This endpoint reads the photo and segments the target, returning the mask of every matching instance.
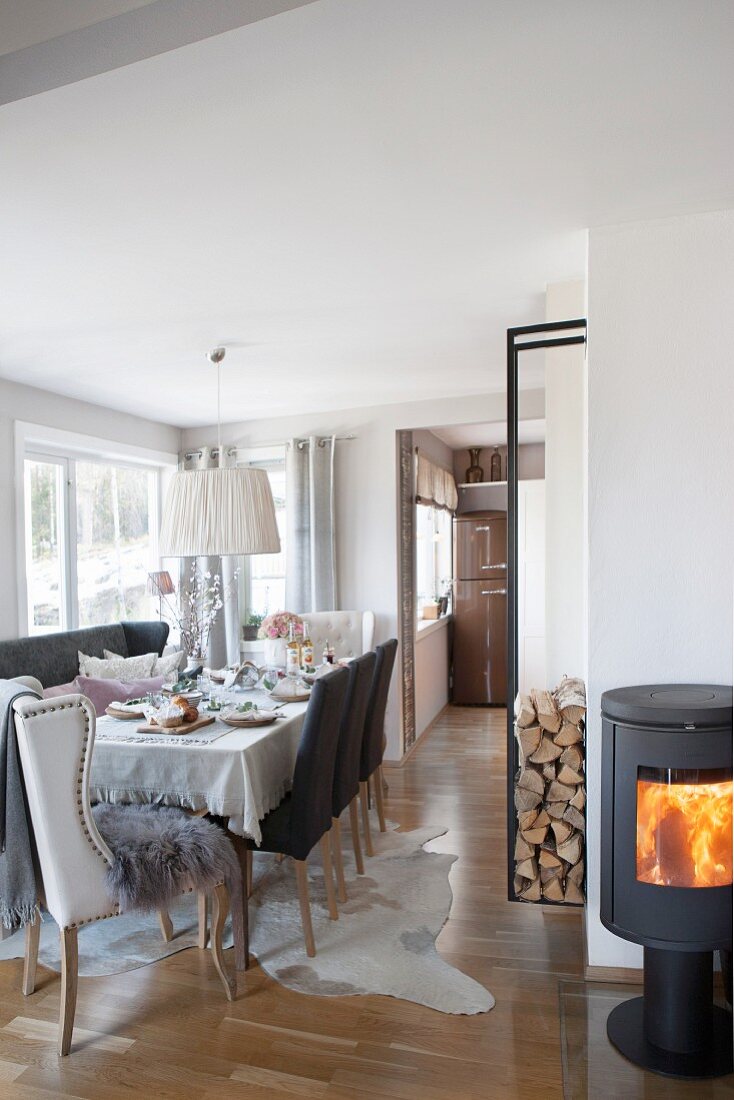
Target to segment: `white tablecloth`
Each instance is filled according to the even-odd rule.
[[[90,796],[93,800],[120,803],[158,803],[202,810],[225,817],[232,832],[261,841],[260,820],[277,806],[290,788],[307,702],[287,704],[282,710],[284,716],[271,725],[248,730],[225,727],[228,733],[207,745],[185,745],[185,736],[176,744],[139,744],[99,740],[95,741],[90,780]],[[104,715],[96,720],[98,731],[120,726],[119,720]],[[264,692],[243,693],[243,698],[271,706],[273,702]]]

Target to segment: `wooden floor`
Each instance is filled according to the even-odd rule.
[[[241,982],[239,1000],[227,1004],[207,953],[189,949],[151,966],[110,978],[80,979],[75,1039],[71,1057],[59,1061],[54,1049],[59,997],[58,977],[42,969],[38,991],[29,999],[21,997],[21,961],[0,963],[0,1098],[82,1097],[97,1100],[129,1096],[221,1100],[292,1097],[352,1100],[381,1097],[403,1100],[510,1100],[527,1097],[552,1100],[562,1097],[558,978],[580,979],[582,968],[581,923],[579,913],[551,911],[505,902],[505,712],[451,707],[401,769],[389,769],[388,816],[406,829],[425,824],[446,825],[450,832],[428,847],[458,854],[451,876],[454,899],[451,916],[438,941],[443,957],[490,988],[498,1003],[492,1012],[474,1017],[452,1017],[396,999],[375,997],[314,998],[288,991],[254,966]]]

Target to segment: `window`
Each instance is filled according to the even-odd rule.
[[[445,594],[449,586],[452,573],[452,520],[450,512],[442,508],[417,503],[416,510],[416,594],[419,615],[423,604]]]
[[[66,624],[66,605],[67,601],[65,563],[65,485],[67,477],[65,461],[39,458],[25,458],[24,481],[26,531],[26,569],[28,600],[28,620],[30,634],[63,629]]]
[[[23,459],[23,478],[25,529],[25,579],[28,633],[35,634],[88,626],[125,619],[150,618],[150,598],[146,594],[147,573],[158,567],[157,544],[161,467],[83,455],[38,452],[26,448]]]
[[[147,574],[154,566],[154,549],[157,533],[157,476],[154,470],[98,462],[79,461],[75,463],[78,626],[87,626],[124,619],[148,618],[150,613],[146,591]]]
[[[244,558],[244,566],[241,572],[243,589],[241,593],[241,606],[244,612],[244,622],[247,623],[251,615],[264,616],[285,608],[286,534],[286,483],[284,459],[253,462],[248,464],[267,470],[275,506],[276,517],[281,543],[281,550],[279,554],[252,555]]]

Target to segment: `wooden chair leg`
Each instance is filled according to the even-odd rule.
[[[25,947],[22,992],[25,997],[34,994],[41,922],[38,911],[32,923],[25,925]]]
[[[327,898],[327,902],[330,919],[337,920],[339,916],[334,885],[334,876],[331,852],[331,839],[330,832],[326,832],[322,837],[320,842],[324,872],[324,879]]]
[[[364,836],[365,851],[368,856],[373,856],[374,852],[371,839],[370,823],[369,818],[369,793],[368,782],[360,782],[360,796],[361,812]]]
[[[387,796],[389,793],[389,784],[385,778],[382,763],[378,767],[379,778],[381,786],[383,792],[383,796]]]
[[[284,861],[285,857],[283,853],[276,853],[275,855],[275,859],[276,863],[280,864]]]
[[[372,782],[375,796],[375,800],[378,816],[379,826],[380,832],[386,832],[382,783],[379,766],[372,775]]]
[[[208,922],[208,898],[207,894],[203,892],[199,892],[198,897],[198,946],[200,950],[205,950],[207,946],[209,937]]]
[[[61,997],[58,1042],[58,1054],[63,1057],[68,1055],[71,1047],[77,995],[78,967],[78,950],[77,927],[60,930],[61,964]]]
[[[222,936],[229,905],[229,899],[226,887],[221,884],[213,889],[211,896],[212,910],[211,933],[211,950],[216,970],[224,986],[227,999],[231,1001],[235,999],[237,989],[235,980],[230,977],[225,967],[222,943]]]
[[[170,942],[173,937],[173,925],[168,911],[164,909],[159,909],[157,914],[161,932],[163,938],[166,943]]]
[[[332,818],[332,857],[336,875],[338,900],[343,903],[348,900],[344,870],[341,831],[339,818]]]
[[[235,968],[238,972],[247,970],[249,966],[249,922],[248,903],[245,894],[245,886],[247,874],[247,842],[241,837],[230,833],[229,835],[235,849],[240,867],[241,875],[239,882],[231,885],[232,930],[233,934],[235,958]]]
[[[365,873],[359,831],[357,798],[355,795],[349,806],[350,823],[357,873],[362,876]]]
[[[246,896],[248,899],[252,896],[253,876],[253,853],[252,849],[248,848],[246,858],[246,884],[245,888],[246,892]]]
[[[316,951],[311,918],[306,861],[294,860],[298,888],[299,902],[307,956],[312,957],[316,956]]]

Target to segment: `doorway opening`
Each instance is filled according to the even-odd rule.
[[[507,426],[505,419],[436,426],[399,431],[400,592],[404,752],[410,751],[448,706],[490,708],[503,715],[507,702],[507,641],[508,637]],[[519,455],[523,529],[527,532],[520,563],[522,573],[523,643],[529,665],[527,676],[543,676],[544,634],[544,523],[545,429],[543,393],[528,393],[523,402]]]

